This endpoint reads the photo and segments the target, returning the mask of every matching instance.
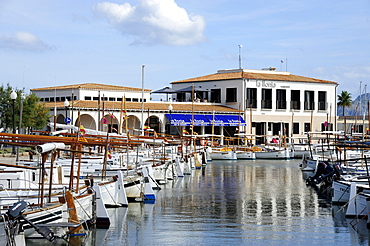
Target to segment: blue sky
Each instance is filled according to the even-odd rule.
[[[290,1],[258,1],[216,0],[211,1],[183,0],[91,1],[16,0],[0,0],[0,67],[2,84],[9,84],[14,87],[28,89],[49,86],[91,82],[136,87],[141,87],[141,66],[145,65],[145,87],[154,90],[167,86],[170,82],[214,73],[221,69],[238,68],[239,45],[243,45],[241,50],[242,68],[257,69],[273,67],[283,71],[287,70],[293,74],[335,81],[339,83],[338,93],[343,90],[351,91],[353,98],[358,95],[361,80],[363,89],[370,81],[370,2],[365,0],[343,1],[318,1],[314,0]]]

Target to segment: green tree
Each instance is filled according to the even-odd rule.
[[[8,84],[0,86],[0,105],[1,109],[0,114],[1,127],[5,129],[13,129],[13,116],[15,120],[15,126],[17,129],[19,125],[20,115],[20,111],[21,99],[23,104],[22,111],[22,128],[26,128],[27,130],[34,129],[43,129],[47,125],[49,118],[49,110],[45,109],[45,104],[40,102],[40,98],[39,98],[33,94],[23,96],[24,94],[24,90],[14,89]],[[15,114],[13,114],[13,102],[11,99],[10,95],[13,90],[17,93],[17,97],[14,102],[14,110]]]
[[[25,97],[23,104],[22,125],[23,127],[29,129],[27,130],[34,129],[43,129],[47,124],[50,117],[48,108],[45,108],[45,104],[40,102],[40,98],[36,96],[37,95],[31,93]]]
[[[13,88],[8,84],[5,86],[1,85],[0,90],[0,103],[1,111],[0,117],[1,123],[1,127],[5,129],[12,129],[13,125],[13,103],[11,99],[10,95],[13,90]],[[15,108],[15,115],[14,115],[16,123],[15,126],[16,126],[19,119],[17,112],[19,112],[19,108],[18,107],[19,103],[17,103],[17,98],[14,104]],[[17,92],[17,94],[19,93],[21,92]]]
[[[352,102],[351,93],[350,93],[346,91],[342,91],[340,95],[337,95],[338,99],[337,106],[341,106],[342,108],[342,114],[344,117],[345,107],[347,107],[351,106]]]

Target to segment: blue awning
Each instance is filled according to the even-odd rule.
[[[194,115],[194,126],[207,126],[211,125],[211,123],[208,118],[204,115]],[[192,116],[192,115],[186,115],[190,121],[191,123],[193,119]]]
[[[210,125],[212,125],[212,121],[214,126],[226,126],[228,123],[224,116],[222,115],[206,115],[206,116],[209,120],[210,121]]]
[[[191,124],[191,118],[189,121],[189,119],[186,115],[182,114],[166,114],[166,116],[169,120],[171,125],[182,126],[187,126]]]
[[[229,126],[245,126],[246,124],[246,123],[242,117],[243,116],[235,115],[224,115],[224,117],[227,121]]]
[[[215,126],[245,126],[246,124],[242,116],[236,115],[196,115],[195,113],[194,118],[194,126],[212,126],[212,124]],[[193,119],[191,114],[166,114],[166,116],[170,122],[171,125],[180,126],[187,126],[191,125]]]

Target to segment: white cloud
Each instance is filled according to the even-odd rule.
[[[178,46],[189,45],[205,41],[203,33],[206,24],[204,18],[198,15],[189,15],[185,9],[178,6],[174,0],[139,0],[138,6],[132,6],[128,3],[119,4],[106,2],[96,4],[93,8],[94,13],[99,16],[106,18],[110,24],[124,35],[134,36],[136,39],[135,43],[142,43],[150,45],[157,44],[162,44]]]
[[[6,48],[16,50],[41,51],[45,51],[53,49],[52,48],[52,47],[46,44],[36,36],[32,34],[31,33],[18,31],[19,32],[15,32],[10,36],[0,36],[0,48]]]

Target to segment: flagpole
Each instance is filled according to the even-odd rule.
[[[81,158],[82,144],[77,141],[78,143],[77,142],[79,152],[78,155],[78,160],[77,175],[76,192],[77,194],[79,191],[80,172],[81,166]],[[81,127],[80,112],[80,110],[78,110],[78,122],[79,128]],[[79,136],[79,132],[77,135]],[[73,164],[74,166],[74,163]]]
[[[120,111],[119,125],[118,134],[121,134],[122,132],[122,127],[123,123],[122,125],[123,113],[123,105],[124,103],[123,98],[122,96]]]
[[[142,65],[142,92],[141,113],[141,135],[144,135],[144,114],[143,116],[144,112],[144,71],[145,65]]]

